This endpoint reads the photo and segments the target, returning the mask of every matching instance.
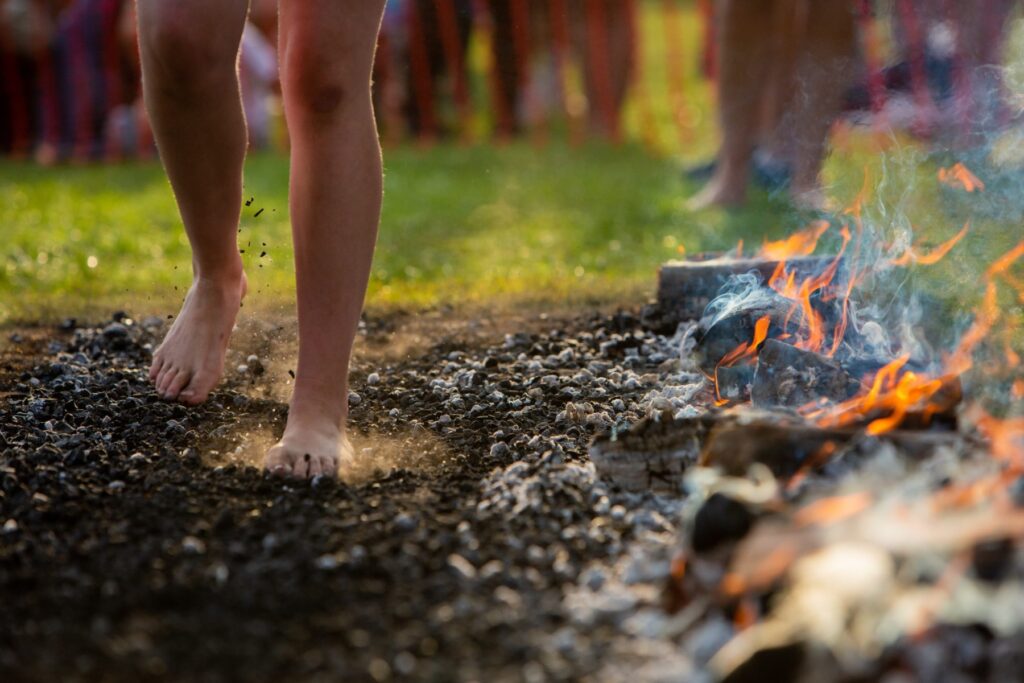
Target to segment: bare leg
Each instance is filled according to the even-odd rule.
[[[745,199],[750,159],[759,130],[765,86],[768,77],[771,34],[766,29],[772,18],[775,1],[722,0],[718,34],[720,50],[719,78],[720,120],[723,138],[714,175],[704,189],[691,199],[690,208],[698,209],[714,205],[732,205],[740,203]]]
[[[266,466],[272,473],[302,477],[324,474],[334,476],[345,454],[344,426],[347,415],[347,377],[349,360],[366,289],[379,220],[382,189],[382,165],[371,101],[370,80],[376,38],[385,0],[282,0],[280,6],[282,85],[292,147],[290,203],[297,278],[299,337],[299,360],[287,425],[282,440],[267,453]]]
[[[821,208],[825,201],[819,183],[829,133],[840,108],[842,94],[848,84],[855,39],[855,25],[850,3],[840,0],[803,0],[805,13],[797,32],[800,43],[804,46],[797,65],[795,93],[792,106],[793,120],[792,138],[796,145],[791,194],[795,204],[808,208]]]
[[[958,107],[965,108],[963,115],[968,117],[969,129],[967,139],[960,141],[966,144],[982,144],[990,134],[997,131],[1010,117],[1008,94],[1004,80],[1004,52],[1011,26],[1011,16],[1017,5],[1017,0],[985,0],[979,3],[948,3],[951,18],[956,22],[959,66],[963,71],[966,92],[959,93]]]
[[[764,95],[761,105],[761,119],[759,124],[758,147],[772,162],[792,164],[792,134],[788,125],[787,108],[790,103],[791,95],[796,86],[795,79],[796,62],[801,48],[796,31],[800,8],[800,0],[776,0],[771,26],[769,69],[764,88]]]
[[[242,166],[247,143],[237,74],[237,56],[249,0],[139,0],[138,7],[144,94],[158,147],[175,195],[193,253],[193,283],[180,314],[155,354],[149,374],[161,396],[193,404],[202,402],[220,378],[229,336],[245,289],[245,278],[236,243],[236,230],[240,211]]]

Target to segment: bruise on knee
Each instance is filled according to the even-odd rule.
[[[334,84],[325,84],[316,87],[307,93],[308,102],[306,104],[311,113],[319,115],[328,115],[339,109],[344,98],[344,90],[340,85]]]
[[[299,115],[306,115],[319,120],[331,119],[341,110],[361,96],[361,89],[353,75],[356,71],[351,63],[352,55],[343,47],[334,50],[314,47],[293,37],[286,48],[282,66],[283,89],[288,108]],[[368,77],[364,93],[369,97],[369,82]]]

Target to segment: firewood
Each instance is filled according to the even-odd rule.
[[[775,406],[798,407],[822,398],[834,401],[843,401],[855,395],[862,385],[847,373],[839,363],[820,354],[799,349],[783,342],[768,339],[759,352],[757,366],[751,390],[752,402],[759,407],[770,407]]]
[[[780,261],[771,259],[718,257],[705,260],[670,261],[660,268],[657,302],[663,317],[672,318],[677,321],[696,320],[701,319],[705,308],[717,295],[730,276],[755,272],[766,282],[775,271]],[[832,261],[834,257],[824,256],[793,257],[786,261],[788,268],[800,277],[821,273]]]

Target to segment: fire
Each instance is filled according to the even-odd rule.
[[[755,322],[755,328],[752,341],[742,343],[722,358],[717,367],[729,367],[742,359],[754,357],[760,347],[767,338],[771,320],[769,316],[764,316]]]
[[[958,378],[973,366],[973,355],[979,344],[990,336],[993,328],[1002,316],[998,303],[997,278],[1005,276],[1012,265],[1024,256],[1024,241],[992,263],[986,271],[985,295],[972,325],[964,335],[956,349],[946,357],[942,371],[934,376],[905,369],[910,355],[901,356],[880,369],[875,375],[868,391],[847,401],[825,408],[816,403],[804,408],[804,414],[825,427],[849,426],[870,419],[866,432],[873,435],[883,434],[899,427],[910,411],[919,410],[925,418],[948,407],[949,391],[957,391]],[[1014,422],[1010,426],[992,430],[993,452],[997,454],[1016,448],[1018,452],[1023,447]],[[1015,354],[1007,354],[1006,362],[1012,365]],[[884,413],[883,417],[874,417],[880,413]]]
[[[979,345],[992,337],[997,322],[1005,321],[1006,340],[1013,339],[1012,321],[999,309],[998,281],[1011,286],[1017,297],[1024,303],[1024,283],[1009,270],[1024,257],[1024,240],[988,266],[985,272],[983,300],[976,313],[975,320],[938,371],[926,372],[909,369],[909,354],[898,357],[865,380],[867,387],[862,393],[846,401],[830,405],[817,402],[801,408],[801,413],[824,427],[842,427],[867,423],[866,432],[876,436],[899,428],[909,414],[919,416],[928,422],[935,414],[949,411],[952,402],[959,400],[959,377],[974,366],[974,355]],[[800,279],[797,270],[789,267],[787,259],[812,255],[831,225],[820,220],[785,239],[764,242],[758,255],[779,260],[766,286],[792,303],[776,336],[798,348],[834,357],[843,343],[849,323],[849,300],[854,288],[870,267],[858,272],[855,266],[861,255],[863,231],[859,216],[864,197],[860,195],[849,211],[857,231],[855,240],[848,225],[841,228],[842,246],[823,272]],[[947,256],[971,231],[968,222],[955,235],[929,250],[914,244],[892,261],[893,265],[934,265]],[[755,358],[769,333],[772,322],[767,315],[756,322],[753,340],[740,344],[722,359],[718,368]],[[970,193],[985,187],[962,163],[940,171],[940,181],[959,183]],[[839,268],[852,241],[854,245],[854,264],[840,286],[835,283]],[[1008,341],[1004,343],[1002,368],[1020,367],[1023,360]],[[837,302],[838,320],[831,329],[817,306],[821,302]],[[1016,379],[1010,393],[1016,398],[1024,397],[1024,379]],[[728,402],[718,394],[717,367],[713,380],[718,406]],[[741,254],[742,242],[736,249]]]
[[[986,271],[986,275],[990,278],[998,276],[1008,277],[1008,269],[1018,260],[1024,256],[1024,239],[1019,244],[994,262]]]
[[[961,162],[959,162],[948,168],[941,168],[938,172],[938,181],[951,187],[959,187],[970,193],[976,190],[981,191],[985,189],[984,183],[979,179]]]
[[[820,526],[839,522],[854,516],[867,509],[874,500],[868,492],[859,492],[851,494],[836,496],[821,499],[807,505],[796,512],[793,519],[794,523],[800,526]]]
[[[905,266],[913,263],[921,265],[932,265],[938,262],[946,256],[961,239],[968,233],[970,226],[969,221],[955,236],[940,245],[927,254],[919,254],[913,246],[909,247],[901,256],[891,261],[894,266]]]
[[[768,258],[784,260],[796,256],[805,256],[810,255],[814,252],[821,237],[829,228],[829,224],[825,221],[816,221],[808,227],[794,233],[784,240],[774,241],[765,241],[758,255]]]
[[[991,451],[995,457],[1015,465],[1017,469],[1024,468],[1024,417],[1012,418],[1001,420],[984,414],[977,422],[978,428],[990,443]]]
[[[742,360],[756,357],[761,346],[767,338],[771,320],[770,316],[764,316],[756,321],[752,341],[742,343],[723,357],[716,366],[714,376],[710,378],[715,388],[715,404],[717,408],[728,404],[729,400],[722,397],[719,390],[718,373],[719,368],[729,367]]]
[[[784,326],[787,330],[792,319],[798,311],[802,313],[800,333],[794,345],[798,348],[818,352],[823,347],[826,336],[824,318],[812,305],[812,296],[823,292],[835,279],[844,254],[851,240],[849,228],[844,226],[840,231],[843,241],[838,253],[821,274],[810,276],[797,284],[795,273],[787,271],[785,260],[780,262],[768,282],[768,286],[784,297],[792,301],[793,305],[787,315]],[[805,231],[803,240],[814,240],[810,247],[812,251],[821,235],[830,227],[826,224],[823,231],[819,227],[810,232]],[[845,300],[840,326],[845,333],[846,321]],[[838,348],[838,341],[833,346],[831,354]]]
[[[750,590],[769,586],[779,580],[799,555],[798,549],[791,541],[781,543],[759,558],[759,562],[752,569],[749,573],[742,574],[735,572],[729,572],[724,576],[719,584],[719,590],[725,597],[738,597]]]

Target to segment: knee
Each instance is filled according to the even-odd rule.
[[[159,3],[158,7],[142,26],[140,33],[141,48],[153,68],[148,71],[161,90],[177,92],[184,90],[199,90],[228,78],[234,78],[238,45],[226,45],[222,28],[212,31],[203,24],[202,17],[195,17],[192,13],[176,7],[174,3]]]
[[[370,82],[368,72],[364,79],[357,75],[360,71],[352,62],[344,47],[325,50],[295,41],[286,48],[282,65],[283,92],[288,109],[291,114],[314,120],[330,120],[346,109],[370,103]]]

